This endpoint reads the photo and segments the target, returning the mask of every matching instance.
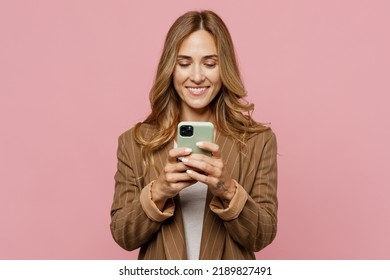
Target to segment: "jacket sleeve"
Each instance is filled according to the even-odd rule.
[[[111,223],[110,227],[113,238],[121,247],[127,250],[133,250],[148,242],[160,228],[163,221],[164,221],[173,215],[175,207],[173,199],[169,200],[162,212],[157,207],[152,201],[150,195],[150,191],[153,184],[153,181],[145,186],[141,184],[145,181],[141,179],[142,173],[137,169],[142,169],[137,162],[140,158],[138,148],[132,139],[127,139],[125,134],[119,137],[117,153],[118,162],[115,177],[115,190],[113,202],[111,210]]]
[[[277,150],[276,137],[272,131],[265,140],[261,140],[261,136],[255,143],[253,153],[256,161],[256,166],[253,184],[250,188],[242,186],[236,182],[236,192],[227,209],[225,209],[222,203],[218,198],[214,197],[211,202],[210,206],[211,210],[219,216],[224,222],[225,227],[229,235],[238,243],[253,252],[259,251],[271,243],[275,239],[277,228],[277,209],[278,205],[277,198]]]

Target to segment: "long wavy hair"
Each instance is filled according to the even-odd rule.
[[[173,72],[176,64],[178,51],[183,41],[192,33],[199,30],[205,30],[211,34],[216,42],[222,87],[217,95],[209,105],[215,121],[216,129],[222,133],[233,138],[240,148],[244,148],[249,136],[267,129],[265,125],[255,122],[251,116],[254,108],[253,104],[249,103],[244,99],[247,94],[240,76],[232,39],[226,26],[220,17],[213,12],[205,10],[200,12],[194,11],[188,12],[178,18],[169,29],[158,66],[154,83],[150,91],[151,112],[147,118],[135,126],[135,139],[142,147],[142,154],[146,172],[150,165],[155,166],[153,154],[164,147],[175,138],[177,131],[177,126],[180,120],[181,105],[180,98],[174,89],[173,80]],[[151,125],[156,129],[153,137],[146,137],[142,132],[141,127],[144,123]]]

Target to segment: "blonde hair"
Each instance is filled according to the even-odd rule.
[[[209,105],[215,121],[216,128],[222,133],[233,138],[240,147],[245,147],[247,139],[253,134],[266,130],[267,127],[254,121],[251,116],[254,105],[244,100],[246,93],[239,71],[232,40],[227,27],[219,16],[211,11],[190,11],[179,17],[173,24],[167,34],[163,50],[158,66],[155,80],[150,92],[151,113],[144,121],[136,125],[134,134],[136,142],[142,146],[142,154],[145,166],[155,166],[153,156],[155,152],[161,149],[175,137],[177,132],[177,125],[179,121],[181,104],[180,99],[173,86],[173,73],[179,49],[183,41],[192,33],[199,30],[207,30],[214,38],[216,43],[222,86],[219,93]],[[147,137],[140,132],[142,124],[149,124],[156,128],[152,138]]]

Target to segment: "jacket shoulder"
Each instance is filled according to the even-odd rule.
[[[154,133],[157,130],[152,125],[141,123],[143,124],[140,124],[138,133],[140,133],[144,139],[150,139],[152,138]],[[136,126],[131,127],[131,128],[124,132],[119,136],[119,140],[125,142],[135,142],[135,140]]]
[[[276,141],[276,136],[272,129],[270,127],[266,127],[263,131],[254,134],[250,137],[249,142],[256,143],[260,141],[266,143],[269,141]]]

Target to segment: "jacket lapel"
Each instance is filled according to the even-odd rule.
[[[224,226],[221,220],[210,210],[209,205],[211,200],[213,196],[211,192],[208,191],[205,210],[202,233],[201,244],[199,258],[201,260],[209,260],[213,259],[216,260],[221,259],[224,247],[226,232],[223,228]]]
[[[162,235],[165,254],[167,259],[176,260],[182,260],[187,258],[184,233],[184,227],[182,214],[179,199],[179,194],[174,199],[176,207],[175,208],[175,215],[163,223],[161,230]],[[157,153],[155,159],[155,163],[159,171],[163,170],[164,166],[166,162],[169,150],[173,148],[173,141],[163,149]],[[156,171],[156,178],[158,176]]]
[[[212,259],[216,260],[221,259],[224,252],[226,239],[226,231],[222,220],[214,213],[210,209],[209,205],[213,196],[209,190],[208,193],[205,207],[205,211],[202,234],[202,238],[199,259],[208,260]],[[235,144],[232,140],[217,131],[217,133],[215,141],[220,147],[222,157],[224,160],[226,167],[232,178],[239,179],[239,154]]]
[[[162,225],[162,234],[165,253],[167,260],[186,260],[187,256],[184,233],[184,227],[181,209],[179,206],[180,205],[178,195],[174,199],[176,204],[175,213],[173,217],[172,217]]]

